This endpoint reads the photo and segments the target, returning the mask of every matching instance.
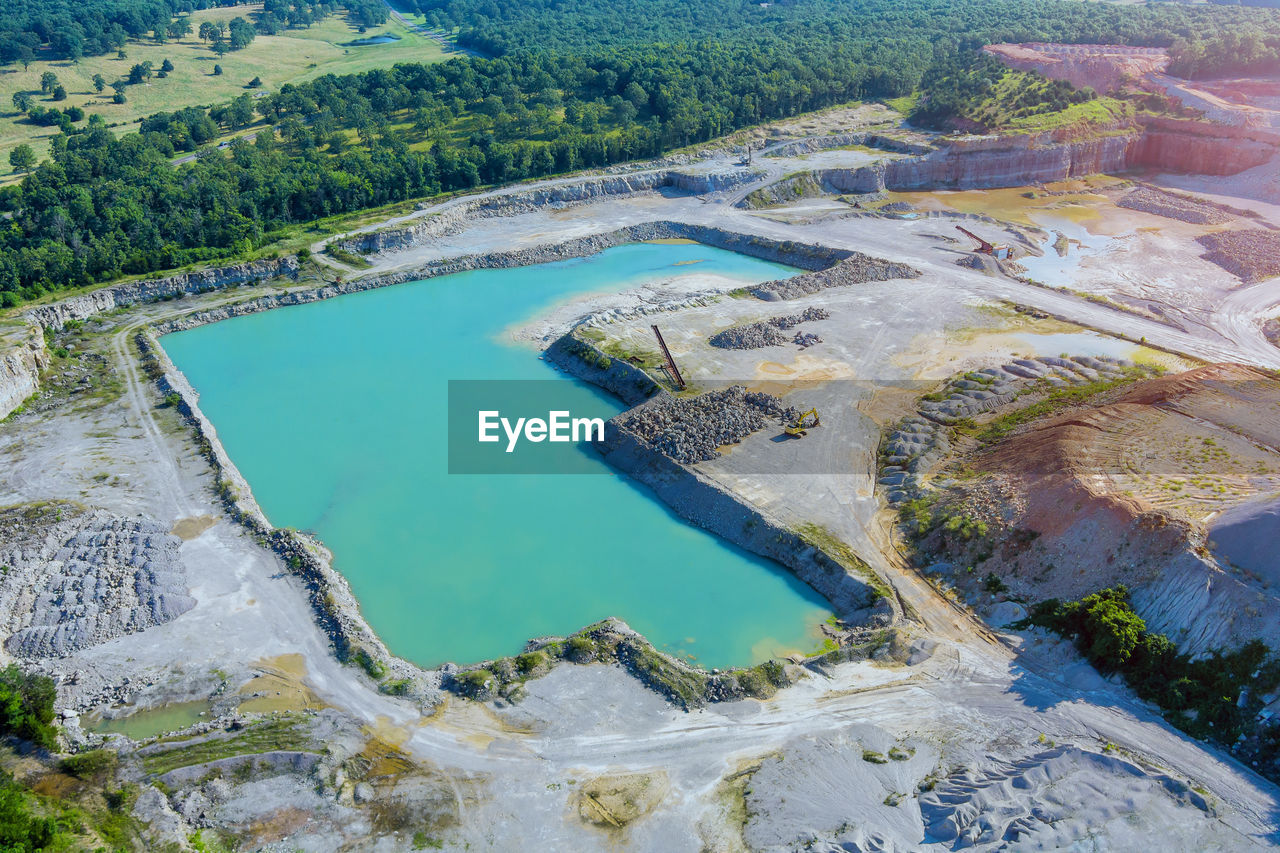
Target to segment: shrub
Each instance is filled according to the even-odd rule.
[[[515,659],[516,666],[519,672],[526,675],[539,669],[547,660],[547,656],[540,651],[532,651],[517,656]]]
[[[566,647],[567,651],[566,656],[575,663],[586,663],[594,660],[596,650],[595,643],[587,637],[574,637],[568,640]]]
[[[14,664],[0,671],[0,734],[13,735],[41,747],[52,749],[56,742],[56,731],[53,725],[56,690],[53,680],[44,675],[24,673]]]
[[[473,698],[484,696],[497,683],[494,675],[486,669],[477,669],[458,673],[453,677],[458,690],[462,695]]]
[[[111,749],[96,749],[76,754],[63,758],[59,766],[62,772],[83,779],[91,779],[103,776],[115,770],[118,762],[118,754]]]

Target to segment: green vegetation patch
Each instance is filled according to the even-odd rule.
[[[238,732],[227,735],[215,735],[198,742],[163,751],[148,751],[142,758],[143,769],[150,775],[162,775],[172,770],[237,756],[259,754],[276,751],[318,751],[307,733],[304,721],[296,717],[281,717],[252,725]]]
[[[823,526],[811,523],[807,523],[796,528],[795,532],[806,544],[818,549],[834,560],[845,569],[854,573],[871,589],[877,599],[892,599],[894,595],[893,590],[876,572],[845,543]]]
[[[1257,639],[1232,652],[1216,651],[1195,660],[1180,651],[1166,635],[1148,632],[1144,621],[1132,608],[1126,586],[1104,589],[1078,601],[1047,600],[1034,605],[1026,619],[1012,626],[1016,628],[1041,627],[1073,640],[1082,654],[1103,673],[1119,673],[1139,696],[1158,705],[1170,722],[1197,738],[1210,739],[1230,745],[1252,728],[1262,704],[1260,697],[1280,686],[1280,659],[1273,657],[1266,645]]]
[[[1040,382],[1025,391],[1021,395],[1044,392],[1043,398],[1021,408],[1001,414],[986,423],[979,424],[969,419],[958,422],[953,429],[959,434],[975,437],[983,446],[994,444],[1006,437],[1018,427],[1088,401],[1101,394],[1146,378],[1163,371],[1142,367],[1131,367],[1126,369],[1124,375],[1113,379],[1104,379],[1063,387],[1053,387]]]

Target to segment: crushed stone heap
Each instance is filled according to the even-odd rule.
[[[1280,274],[1280,231],[1257,229],[1228,231],[1201,236],[1196,239],[1209,251],[1200,256],[1239,277],[1244,283],[1255,283]]]
[[[766,282],[750,290],[753,295],[764,301],[778,301],[798,298],[817,293],[823,289],[846,286],[874,281],[915,278],[921,275],[920,271],[904,263],[890,261],[855,252],[846,258],[828,269],[798,275],[791,278]]]
[[[1125,195],[1117,202],[1118,206],[1141,211],[1194,224],[1221,224],[1230,222],[1232,217],[1217,205],[1202,199],[1198,199],[1167,192],[1152,187],[1142,186]]]
[[[734,386],[688,398],[660,397],[614,419],[617,426],[635,435],[645,444],[677,462],[688,464],[717,458],[717,447],[738,442],[748,435],[769,425],[771,420],[776,423],[789,422],[799,417],[799,410],[784,405],[780,399],[767,393],[746,391],[744,386]]]
[[[801,323],[828,319],[831,315],[825,309],[810,307],[797,314],[777,316],[761,322],[726,329],[710,337],[708,341],[711,346],[727,349],[754,349],[794,342],[803,347],[811,345],[820,341],[817,335],[798,333],[791,339],[782,334],[780,330],[791,330]]]
[[[141,518],[122,518],[100,510],[85,510],[71,504],[50,503],[15,507],[0,511],[0,621],[6,632],[5,649],[14,656],[28,658],[60,657],[112,639],[171,621],[191,609],[197,601],[189,595],[186,572],[179,552],[180,540],[155,521]]]

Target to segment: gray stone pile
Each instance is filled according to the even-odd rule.
[[[771,346],[784,345],[792,341],[803,348],[822,341],[817,335],[797,332],[791,339],[783,335],[780,330],[789,331],[801,323],[827,319],[831,315],[825,309],[810,307],[797,314],[777,316],[761,322],[729,328],[710,337],[708,342],[713,346],[728,349],[755,349]]]
[[[748,325],[732,327],[712,335],[708,340],[709,344],[715,347],[727,349],[756,349],[771,346],[785,345],[791,340],[777,328],[767,322],[758,322]]]
[[[824,289],[871,282],[920,277],[920,271],[904,263],[890,261],[855,252],[849,257],[826,269],[762,284],[751,291],[756,297],[766,301],[778,301],[797,298],[816,293]]]
[[[817,334],[797,331],[792,341],[802,349],[822,342],[822,340]]]
[[[1219,206],[1206,200],[1184,196],[1145,186],[1141,186],[1124,196],[1117,202],[1118,206],[1141,211],[1194,224],[1222,224],[1231,221],[1231,216]]]
[[[771,318],[766,322],[782,330],[789,330],[804,322],[824,320],[830,318],[830,313],[822,308],[810,307],[797,314],[791,315],[783,315]]]
[[[1222,267],[1238,277],[1245,283],[1253,283],[1280,275],[1280,230],[1248,229],[1227,231],[1202,236],[1196,239],[1208,250],[1202,257]]]
[[[881,464],[876,482],[885,489],[890,505],[922,496],[929,475],[950,453],[949,427],[962,420],[993,411],[1014,401],[1019,396],[1036,388],[1059,387],[1120,378],[1134,366],[1131,362],[1107,357],[1078,356],[1069,358],[1044,356],[1032,359],[1015,359],[1001,367],[978,370],[953,378],[938,392],[927,395],[918,402],[916,414],[904,418],[887,431],[881,451]]]
[[[194,606],[179,549],[181,541],[156,522],[139,518],[121,518],[102,511],[85,511],[66,505],[32,512],[29,508],[8,509],[0,520],[0,618],[8,636],[4,648],[14,656],[28,658],[55,658],[175,619]]]
[[[677,462],[687,464],[716,459],[718,447],[738,442],[748,435],[773,423],[791,422],[799,416],[798,410],[785,406],[780,399],[767,393],[746,391],[744,386],[735,386],[686,398],[663,396],[617,417],[614,424],[637,436],[645,444]]]

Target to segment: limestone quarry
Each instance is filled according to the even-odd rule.
[[[1257,174],[1280,170],[1272,126],[1193,119],[1143,122],[1093,135],[937,136],[902,126],[885,107],[860,107],[778,124],[661,161],[422,202],[415,211],[315,243],[309,254],[115,285],[11,314],[0,327],[0,627],[4,659],[55,677],[66,750],[114,749],[154,849],[193,849],[197,830],[224,832],[246,849],[644,850],[649,851],[1115,849],[1245,850],[1271,848],[1280,830],[1280,767],[1272,747],[1280,693],[1261,671],[1238,694],[1239,739],[1190,728],[1117,674],[1093,666],[1072,640],[1024,620],[1049,598],[1074,601],[1123,583],[1136,614],[1187,660],[1259,641],[1280,650],[1275,551],[1280,485],[1279,194]],[[703,528],[821,599],[828,608],[814,649],[743,666],[711,668],[664,650],[614,612],[496,659],[417,666],[368,623],[339,551],[313,532],[274,526],[202,404],[202,390],[166,354],[163,334],[391,287],[455,286],[450,274],[567,261],[637,242],[715,247],[792,268],[758,285],[676,264],[638,285],[587,292],[543,306],[503,337],[621,404],[594,454],[684,526]],[[1101,88],[1135,76],[1161,81],[1161,53],[1006,44],[992,48],[1012,63]],[[979,244],[1011,246],[1010,259],[974,252]],[[454,602],[423,606],[424,621]]]

